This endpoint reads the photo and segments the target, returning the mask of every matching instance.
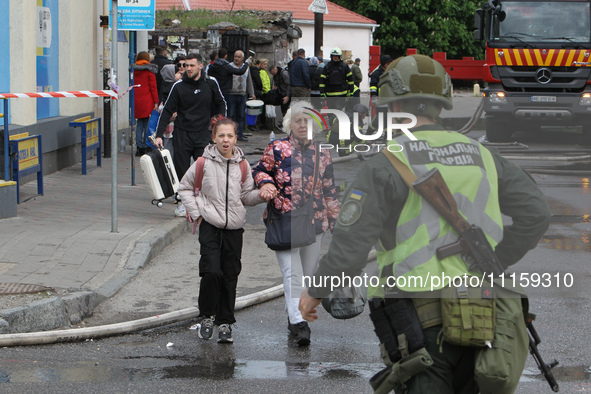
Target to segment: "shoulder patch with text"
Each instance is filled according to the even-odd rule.
[[[443,146],[437,147],[431,147],[428,141],[421,140],[415,141],[408,141],[404,143],[405,147],[404,149],[411,165],[420,165],[434,163],[440,163],[449,166],[464,166],[468,165],[477,166],[484,168],[484,165],[479,147],[470,143],[458,142]]]

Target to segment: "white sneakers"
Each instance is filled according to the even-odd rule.
[[[185,208],[183,204],[179,202],[177,206],[177,208],[175,208],[175,216],[180,217],[186,217],[186,212]]]

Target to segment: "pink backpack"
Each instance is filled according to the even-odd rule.
[[[197,158],[194,184],[195,196],[198,196],[201,189],[204,173],[205,158],[201,156],[202,157]],[[248,175],[248,171],[250,170],[249,165],[246,159],[239,162],[242,177],[241,175],[241,184],[244,183]],[[193,221],[188,212],[186,212],[186,216],[188,221],[193,224],[192,234],[195,234],[197,226],[197,222]]]

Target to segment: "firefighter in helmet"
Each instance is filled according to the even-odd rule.
[[[408,124],[409,135],[402,133],[388,141],[386,149],[366,162],[346,191],[328,253],[323,256],[309,288],[303,291],[300,301],[300,310],[305,320],[312,321],[318,318],[316,308],[331,292],[330,283],[323,287],[323,279],[345,275],[352,278],[363,273],[369,251],[377,244],[378,279],[368,289],[370,316],[379,339],[382,358],[387,367],[372,378],[370,383],[377,392],[416,393],[447,393],[512,392],[516,386],[527,356],[528,340],[512,343],[511,351],[519,356],[511,368],[517,378],[510,381],[504,389],[495,391],[494,382],[487,380],[495,372],[478,370],[483,367],[474,361],[482,348],[454,344],[444,329],[443,292],[464,290],[444,282],[435,283],[428,278],[483,275],[469,267],[470,258],[462,254],[451,254],[440,259],[435,250],[458,239],[458,235],[450,224],[421,196],[409,188],[402,174],[406,171],[405,178],[420,177],[435,168],[439,171],[456,201],[458,209],[470,224],[480,227],[504,268],[513,265],[535,246],[549,225],[550,212],[543,195],[531,177],[497,152],[462,134],[446,131],[438,122],[442,109],[452,109],[452,86],[450,77],[439,63],[424,55],[412,55],[397,59],[386,69],[379,82],[379,104],[387,105],[390,112],[409,114],[398,119],[398,124]],[[527,338],[520,298],[514,298],[510,308],[516,339]],[[461,334],[474,335],[477,324],[472,327],[464,326]],[[501,214],[511,217],[512,223],[504,226]],[[396,168],[388,155],[394,155],[399,161]],[[498,335],[490,327],[483,330],[488,335]],[[469,316],[479,322],[491,318]]]
[[[342,59],[342,52],[340,48],[336,47],[330,51],[330,60],[323,69],[320,78],[319,90],[322,97],[326,98],[328,103],[328,107],[340,110],[345,106],[346,98],[352,95],[354,88],[353,74],[348,65]]]

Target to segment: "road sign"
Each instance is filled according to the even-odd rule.
[[[123,30],[131,31],[146,30],[151,31],[155,30],[155,0],[117,0],[118,14],[118,29]],[[109,20],[109,26],[111,29],[111,20]],[[110,10],[112,5],[110,1]]]
[[[310,6],[307,9],[313,12],[316,13],[328,14],[327,3],[326,5],[326,0],[314,0]]]

